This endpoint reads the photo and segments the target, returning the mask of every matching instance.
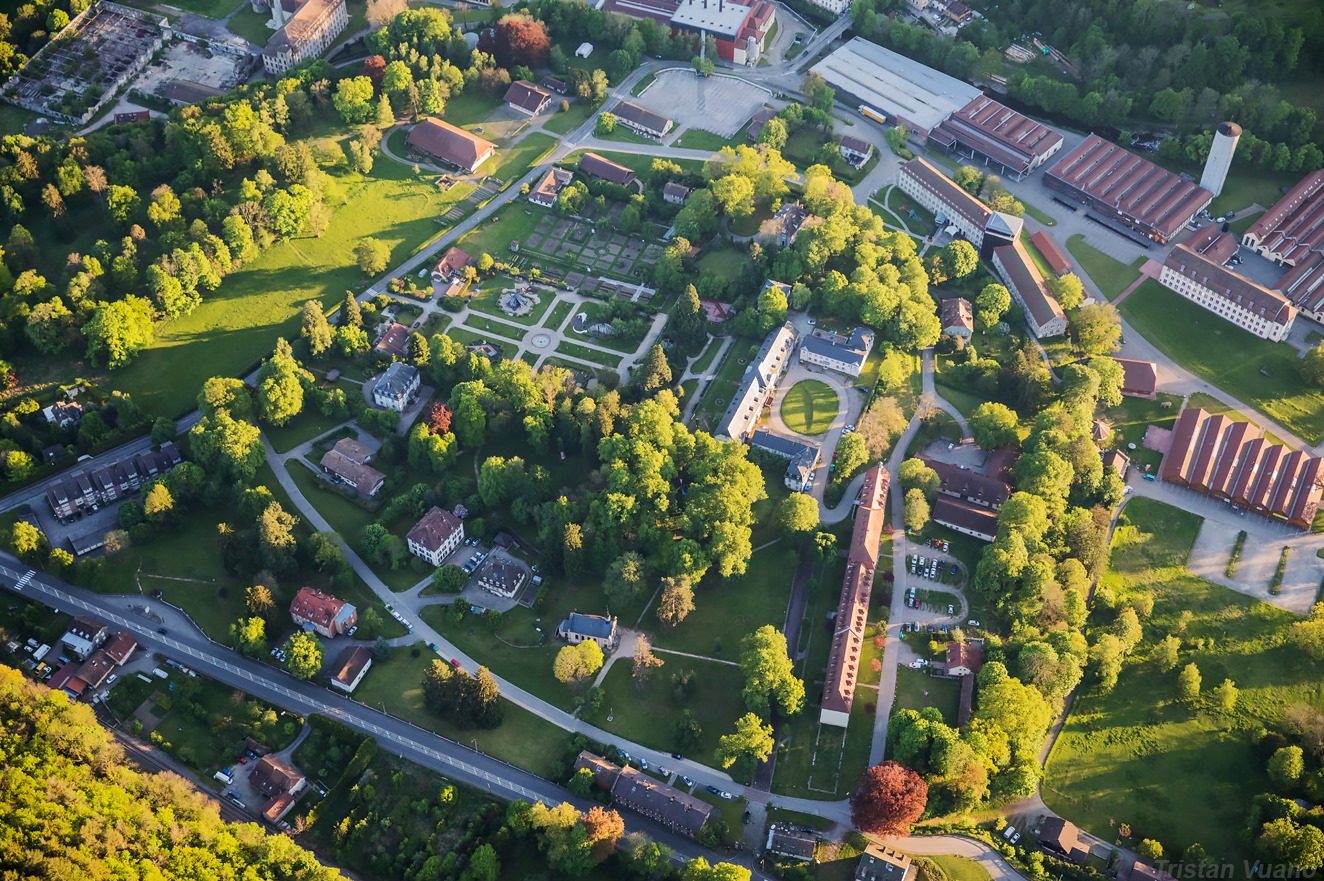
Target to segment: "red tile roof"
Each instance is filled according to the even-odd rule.
[[[1037,231],[1031,234],[1031,241],[1043,256],[1055,274],[1059,276],[1063,275],[1072,270],[1073,265],[1070,259],[1052,236],[1042,231]]]
[[[416,125],[410,132],[407,141],[409,147],[428,154],[447,163],[472,171],[495,152],[495,144],[437,118],[429,117]]]
[[[1155,362],[1118,358],[1113,358],[1123,369],[1122,392],[1126,394],[1143,395],[1149,396],[1156,394],[1157,384],[1157,371]]]
[[[1259,246],[1291,266],[1310,252],[1324,248],[1324,168],[1306,175],[1249,227],[1243,238],[1250,247]]]
[[[126,631],[121,631],[103,647],[103,651],[118,665],[123,665],[136,648],[138,644],[132,635]]]
[[[1179,176],[1092,133],[1045,174],[1044,183],[1051,190],[1057,190],[1099,208],[1104,208],[1143,233],[1160,241],[1166,241],[1178,232],[1186,222],[1212,200],[1212,193]]]
[[[946,649],[946,669],[949,674],[955,675],[953,671],[959,668],[966,668],[973,674],[977,674],[982,666],[982,653],[979,648],[969,643],[949,642]]]
[[[862,656],[862,647],[873,578],[878,565],[879,545],[884,525],[888,517],[886,502],[890,479],[889,472],[876,464],[866,474],[855,511],[851,545],[847,557],[847,567],[834,625],[834,633],[825,680],[822,711],[849,714],[851,709]]]
[[[331,678],[348,687],[352,684],[371,663],[371,656],[367,649],[361,646],[355,646],[345,650],[337,660],[334,673]]]
[[[935,128],[929,138],[949,148],[955,143],[985,156],[1019,173],[1025,173],[1052,152],[1060,148],[1063,139],[1060,133],[988,97],[980,95]]]
[[[374,348],[380,352],[399,357],[405,355],[405,345],[410,332],[410,328],[398,323],[392,323]]]
[[[290,607],[291,615],[312,622],[320,627],[329,628],[346,603],[335,597],[309,587],[302,587],[298,592]]]
[[[464,270],[467,266],[475,264],[475,259],[458,247],[449,248],[433,269],[433,274],[448,278],[462,275]]]
[[[605,180],[618,185],[627,185],[634,180],[635,174],[632,170],[609,160],[595,153],[590,152],[585,154],[580,158],[579,169],[582,173]]]

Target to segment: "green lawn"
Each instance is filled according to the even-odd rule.
[[[608,367],[619,367],[622,359],[576,343],[566,341],[558,344],[555,351],[559,353]]]
[[[570,301],[563,301],[558,303],[547,318],[542,324],[543,327],[554,330],[559,329],[570,315],[574,308],[574,303]]]
[[[521,177],[540,162],[558,144],[558,139],[547,133],[533,132],[526,135],[516,144],[508,148],[499,149],[495,157],[496,165],[488,172],[498,178],[506,181]],[[483,170],[488,170],[486,163]]]
[[[737,219],[732,219],[729,224],[732,234],[740,236],[753,236],[757,234],[763,223],[772,217],[771,205],[764,205],[755,208],[751,213]]]
[[[1256,409],[1311,444],[1324,439],[1324,392],[1306,387],[1298,370],[1298,352],[1289,345],[1261,340],[1150,279],[1146,281],[1118,307],[1128,322],[1158,348],[1187,369]]]
[[[547,213],[547,209],[524,202],[515,205],[509,204],[490,217],[482,224],[465,235],[458,244],[471,254],[487,253],[498,259],[506,259],[511,241],[525,241]]]
[[[934,707],[940,710],[947,725],[956,726],[959,706],[960,685],[956,680],[936,678],[923,671],[900,666],[897,672],[897,678],[894,709],[919,709]]]
[[[817,380],[802,380],[789,389],[782,401],[780,412],[782,419],[791,430],[807,436],[823,435],[830,427],[838,412],[838,400],[835,391],[825,383]]]
[[[695,149],[710,150],[714,152],[720,151],[724,147],[746,142],[739,132],[735,138],[726,138],[708,131],[692,128],[687,130],[674,142],[674,146]]]
[[[567,111],[557,111],[554,116],[543,124],[544,130],[560,134],[567,134],[585,122],[593,113],[596,108],[589,103],[581,99],[572,101]]]
[[[1283,195],[1283,188],[1292,186],[1301,178],[1299,173],[1257,171],[1240,166],[1235,172],[1229,175],[1222,192],[1209,206],[1210,213],[1216,217],[1230,211],[1242,211],[1257,203],[1267,210]],[[1314,92],[1318,93],[1317,83]]]
[[[588,152],[593,152],[613,162],[634,170],[638,175],[650,172],[654,156],[641,153],[629,153],[598,149],[581,149],[573,152],[557,164],[576,169],[581,156]],[[687,173],[701,173],[705,161],[696,159],[670,159]]]
[[[266,426],[263,430],[264,434],[278,452],[285,453],[305,442],[310,441],[328,432],[345,422],[343,418],[325,416],[315,409],[307,406],[301,414],[282,427]],[[360,394],[358,387],[346,383],[345,394]]]
[[[988,871],[981,865],[973,860],[959,856],[947,854],[927,856],[930,860],[942,869],[949,881],[988,881],[991,877]]]
[[[260,47],[264,46],[275,32],[267,26],[271,18],[270,13],[261,13],[253,11],[250,5],[246,4],[227,21],[226,26],[230,32],[251,42]]]
[[[484,282],[475,293],[471,287],[472,296],[468,300],[468,308],[494,316],[504,322],[511,322],[528,326],[538,325],[555,299],[555,292],[537,291],[540,301],[528,314],[519,316],[510,315],[500,309],[498,305],[499,298],[505,293],[514,290],[513,283],[507,278],[498,276]],[[515,333],[516,329],[512,328],[510,333]]]
[[[656,73],[649,73],[642,78],[632,87],[631,92],[633,96],[639,96],[656,78]]]
[[[1113,428],[1113,446],[1127,454],[1134,466],[1143,472],[1147,464],[1150,470],[1157,470],[1162,458],[1161,454],[1144,448],[1142,442],[1148,427],[1153,424],[1170,430],[1174,424],[1181,408],[1182,396],[1161,394],[1154,401],[1124,396],[1120,405],[1106,411],[1106,419]],[[1134,444],[1137,449],[1129,450],[1129,444]]]
[[[498,320],[481,315],[471,313],[463,320],[463,325],[473,330],[496,335],[510,339],[522,341],[527,334],[528,330],[508,323],[502,320]]]
[[[740,695],[744,677],[738,666],[659,653],[665,665],[654,670],[642,689],[635,687],[630,658],[622,658],[615,662],[603,682],[604,696],[602,708],[591,720],[595,724],[628,740],[666,752],[682,750],[674,736],[676,722],[687,708],[695,715],[702,728],[701,744],[683,750],[689,757],[711,765],[719,738],[733,729],[736,719],[747,712]],[[697,683],[692,696],[679,701],[673,691],[673,675],[683,670],[695,671]]]
[[[414,647],[421,649],[418,657],[412,657],[412,649],[396,648],[388,661],[375,662],[354,695],[365,704],[382,707],[390,714],[468,746],[477,742],[477,749],[541,776],[552,775],[559,764],[568,735],[564,730],[503,699],[504,719],[502,725],[493,730],[461,728],[428,712],[424,707],[421,683],[428,664],[439,658],[421,642]]]
[[[478,88],[465,89],[457,96],[447,100],[443,117],[452,124],[468,129],[481,126],[502,103],[501,95],[490,95]]]
[[[746,264],[750,262],[750,258],[745,250],[735,247],[727,247],[718,249],[704,251],[697,260],[697,267],[700,274],[715,274],[723,276],[728,279],[734,279],[738,277]]]
[[[789,737],[779,749],[773,790],[779,794],[824,800],[833,800],[845,797],[866,769],[871,748],[875,712],[876,690],[861,687],[856,693],[846,731],[834,726],[819,726],[817,709],[808,708],[788,726]]]
[[[745,575],[726,580],[710,575],[695,589],[695,611],[671,631],[658,626],[655,618],[646,618],[649,627],[656,628],[656,646],[712,657],[738,661],[740,639],[764,624],[782,627],[795,567],[794,554],[783,542],[752,554]]]
[[[1154,613],[1144,622],[1144,637],[1135,657],[1139,659],[1163,636],[1181,629],[1180,618],[1188,615],[1179,664],[1197,663],[1206,692],[1226,678],[1233,678],[1241,694],[1231,714],[1215,708],[1206,697],[1189,706],[1176,701],[1176,672],[1160,673],[1142,660],[1128,662],[1111,694],[1087,687],[1079,694],[1048,761],[1042,794],[1049,807],[1111,841],[1114,821],[1131,824],[1134,843],[1146,837],[1161,841],[1168,852],[1179,852],[1193,842],[1201,842],[1217,859],[1231,863],[1246,859],[1241,835],[1251,797],[1271,788],[1255,745],[1261,729],[1280,730],[1285,710],[1298,703],[1324,708],[1319,666],[1283,637],[1296,615],[1192,576],[1184,568],[1202,520],[1198,516],[1148,499],[1130,500],[1114,538],[1110,567],[1101,580],[1123,599],[1136,588],[1154,593]]]
[[[648,145],[656,145],[658,142],[651,138],[645,137],[634,132],[623,125],[618,124],[611,133],[595,135],[599,140]]]
[[[1229,229],[1239,236],[1245,233],[1250,226],[1263,215],[1263,211],[1256,211],[1243,214],[1229,224]]]
[[[1091,278],[1108,299],[1112,300],[1140,277],[1139,267],[1144,263],[1145,257],[1137,258],[1136,262],[1129,266],[1095,249],[1085,241],[1083,235],[1078,234],[1070,237],[1066,244],[1067,249],[1077,262],[1080,269]]]
[[[336,209],[323,237],[303,236],[279,243],[230,277],[191,314],[160,326],[156,342],[129,365],[111,375],[111,387],[131,393],[138,404],[154,414],[177,416],[194,409],[197,391],[208,377],[242,375],[272,350],[277,336],[297,337],[300,311],[305,300],[316,298],[328,307],[344,298],[345,289],[359,289],[365,281],[353,258],[354,242],[366,236],[376,237],[391,247],[391,265],[401,262],[439,234],[434,218],[469,192],[459,186],[447,194],[414,177],[407,167],[379,158],[369,179],[342,169],[336,176],[347,202]]]
[[[377,520],[377,515],[352,502],[319,477],[306,465],[291,459],[285,466],[304,497],[327,521],[337,534],[352,547],[357,546],[363,527]],[[392,591],[408,590],[426,577],[426,573],[419,573],[406,566],[395,571],[381,566],[372,566],[378,576]],[[412,524],[402,521],[386,525],[394,532],[403,535]],[[400,487],[407,488],[408,480]]]
[[[1056,226],[1056,222],[1052,217],[1041,210],[1031,203],[1027,202],[1023,202],[1025,213],[1037,220],[1042,224],[1049,227]]]

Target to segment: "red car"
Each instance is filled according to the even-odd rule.
[[[461,663],[456,659],[451,659],[451,663],[456,669],[461,668]]]
[[[238,760],[240,764],[247,764],[248,759],[247,756],[242,756],[238,758]]]

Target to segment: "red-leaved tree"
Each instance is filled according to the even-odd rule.
[[[502,17],[496,25],[494,55],[499,65],[507,68],[522,65],[532,68],[546,67],[551,43],[543,23],[525,14],[509,14]]]
[[[386,64],[384,57],[380,55],[373,55],[364,60],[360,73],[371,78],[375,87],[379,87],[384,75]]]
[[[450,409],[443,403],[433,403],[427,414],[426,424],[430,433],[440,436],[450,431],[453,415]]]
[[[850,798],[852,821],[856,828],[866,833],[880,835],[902,835],[907,833],[910,826],[920,818],[926,806],[928,787],[924,780],[912,770],[895,761],[888,761],[867,769]]]

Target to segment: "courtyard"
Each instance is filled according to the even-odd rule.
[[[770,95],[766,89],[728,76],[701,77],[687,69],[670,69],[659,72],[635,103],[672,119],[677,127],[702,129],[726,138],[734,136],[764,104]]]

